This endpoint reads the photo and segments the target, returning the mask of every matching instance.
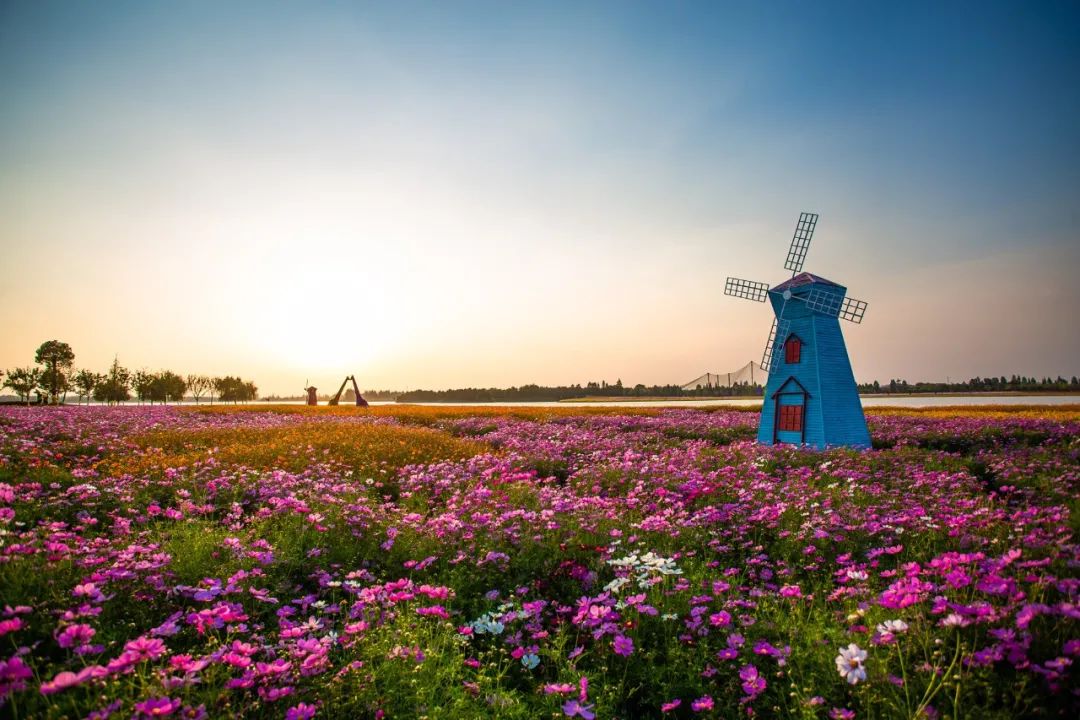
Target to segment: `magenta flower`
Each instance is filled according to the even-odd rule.
[[[66,627],[57,637],[57,641],[60,646],[64,648],[69,648],[87,645],[96,633],[94,628],[85,624],[74,624]]]
[[[56,693],[77,685],[81,684],[81,680],[76,673],[68,671],[61,671],[50,681],[42,683],[39,689],[43,695],[47,695]]]
[[[761,694],[767,688],[767,683],[765,679],[754,665],[746,665],[740,668],[739,674],[744,692],[751,700]]]
[[[781,597],[792,598],[798,598],[802,597],[802,591],[799,585],[785,585],[780,589],[779,594]]]
[[[180,709],[182,702],[178,699],[173,699],[166,697],[150,698],[140,703],[136,703],[135,708],[138,717],[143,718],[155,718],[171,716],[176,710]]]
[[[613,651],[617,654],[624,657],[629,657],[634,651],[633,640],[623,635],[617,635],[613,642]]]
[[[24,662],[21,657],[14,656],[6,660],[0,660],[0,700],[13,692],[23,690],[26,686],[25,681],[33,676],[33,672]]]
[[[138,662],[144,660],[155,660],[164,654],[166,649],[163,641],[157,638],[149,638],[145,636],[141,636],[125,644],[125,653],[132,657],[134,662]]]
[[[311,720],[316,714],[318,708],[317,705],[308,704],[301,702],[295,706],[288,708],[285,715],[285,720]]]
[[[681,706],[682,700],[677,698],[671,701],[661,704],[661,711],[664,713],[670,712]]]
[[[696,712],[702,712],[714,709],[714,702],[711,696],[706,695],[691,702],[691,709]]]

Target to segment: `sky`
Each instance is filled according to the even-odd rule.
[[[128,367],[251,377],[263,393],[298,394],[307,382],[332,391],[350,373],[366,388],[402,389],[608,382],[675,384],[759,361],[772,317],[770,307],[723,295],[727,275],[778,284],[791,275],[782,266],[800,210],[821,214],[804,268],[847,286],[851,296],[870,302],[865,321],[843,326],[857,380],[953,380],[975,375],[1080,375],[1077,272],[1080,262],[1080,5],[1075,3],[643,2],[506,3],[0,2],[0,368],[29,364],[39,343],[58,338],[73,346],[77,366],[104,370],[116,355]]]

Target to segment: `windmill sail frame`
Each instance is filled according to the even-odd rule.
[[[805,259],[819,216],[815,213],[801,212],[789,250],[784,267],[796,274],[802,270]]]
[[[768,283],[753,281],[732,277],[728,277],[726,281],[724,293],[727,295],[764,303],[768,296],[769,287]]]

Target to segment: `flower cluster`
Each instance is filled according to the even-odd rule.
[[[0,638],[0,705],[21,717],[401,717],[437,714],[436,702],[464,716],[764,716],[953,715],[958,711],[1074,715],[1080,645],[1080,556],[1074,512],[1080,484],[1080,413],[870,414],[875,451],[815,450],[754,445],[756,414],[729,410],[600,411],[397,408],[367,410],[126,408],[0,408]]]

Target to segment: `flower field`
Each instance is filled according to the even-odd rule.
[[[754,445],[756,413],[729,410],[527,409],[401,408],[2,408],[0,414],[0,718],[640,718],[644,717],[953,718],[1076,717],[1080,711],[1080,544],[1080,412],[1076,408],[904,412],[884,410],[868,414],[875,450],[818,452]]]

